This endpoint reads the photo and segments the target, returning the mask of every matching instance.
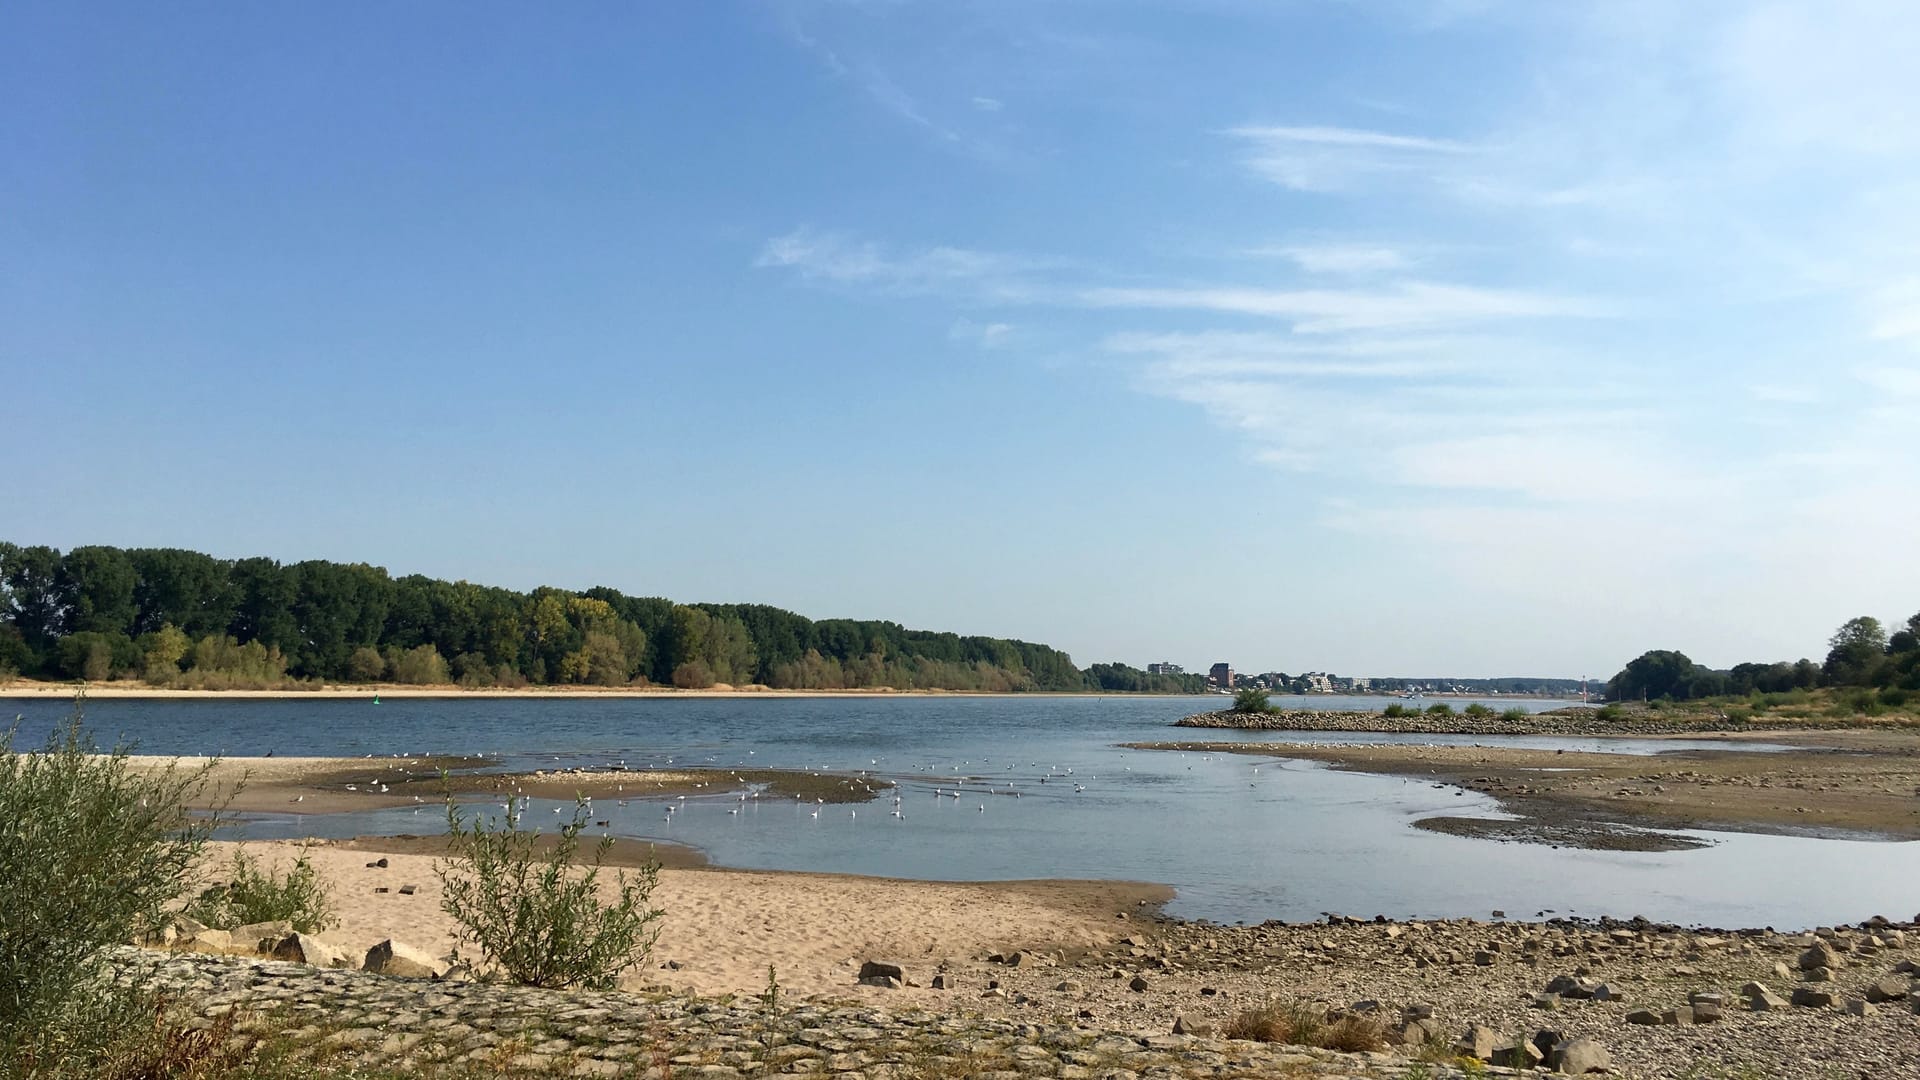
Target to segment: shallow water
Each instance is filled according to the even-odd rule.
[[[1311,918],[1325,912],[1397,916],[1610,914],[1706,925],[1798,927],[1884,914],[1905,918],[1920,892],[1920,845],[1718,833],[1706,850],[1655,853],[1579,851],[1448,836],[1410,827],[1428,814],[1495,814],[1493,800],[1407,778],[1371,776],[1252,756],[1124,750],[1127,741],[1208,740],[1455,743],[1651,753],[1691,748],[1768,749],[1719,741],[1202,731],[1169,728],[1173,719],[1220,705],[1220,698],[1017,698],[467,699],[156,701],[106,700],[88,703],[88,722],[103,738],[130,737],[142,752],[307,755],[490,754],[514,768],[581,765],[789,767],[871,772],[900,782],[898,819],[891,795],[863,805],[814,807],[789,800],[738,798],[745,786],[690,800],[670,821],[660,800],[598,801],[593,812],[618,838],[666,838],[700,847],[719,865],[956,880],[1077,877],[1158,881],[1177,887],[1172,914],[1223,921]],[[318,817],[262,815],[247,824],[250,837],[438,832],[443,819],[431,806]],[[25,746],[68,711],[60,702],[19,702]],[[1381,707],[1382,698],[1302,701],[1316,708]],[[531,819],[552,821],[554,804],[535,801]]]

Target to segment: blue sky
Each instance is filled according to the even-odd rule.
[[[14,4],[0,23],[0,390],[8,431],[1,534],[20,542],[187,546],[224,555],[367,560],[403,573],[734,601],[1045,641],[1095,659],[1371,674],[1608,674],[1646,647],[1678,647],[1709,664],[1821,654],[1830,629],[1857,613],[1904,619],[1920,597],[1920,6],[1889,0],[1821,4],[1388,0],[1379,2],[801,0],[530,9],[511,5]]]

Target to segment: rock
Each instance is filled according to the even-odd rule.
[[[1183,1014],[1176,1016],[1171,1033],[1178,1035],[1211,1036],[1214,1031],[1213,1025],[1207,1023],[1189,1019]]]
[[[243,925],[230,931],[234,949],[266,953],[271,952],[285,937],[295,932],[290,922],[279,920]]]
[[[1496,958],[1496,954],[1490,951],[1482,950],[1476,952],[1473,957],[1474,963],[1478,966],[1492,966],[1495,962]]]
[[[181,939],[176,943],[182,948],[190,951],[216,953],[227,953],[233,951],[233,941],[231,933],[225,930],[209,928],[203,928]]]
[[[1552,1029],[1540,1029],[1535,1032],[1530,1041],[1539,1052],[1543,1061],[1551,1061],[1555,1047],[1566,1041],[1562,1032]]]
[[[857,976],[857,981],[867,985],[871,979],[893,979],[904,983],[906,976],[903,968],[896,963],[868,960],[862,963]]]
[[[1661,1016],[1661,1023],[1670,1026],[1687,1026],[1696,1023],[1695,1012],[1693,1006],[1682,1006],[1666,1010]],[[1628,1020],[1632,1023],[1632,1017],[1630,1013]]]
[[[858,980],[860,985],[874,986],[886,989],[900,989],[904,985],[902,980],[889,976],[874,976]]]
[[[1544,993],[1534,995],[1530,1006],[1535,1009],[1549,1011],[1555,1010],[1560,999],[1556,995]]]
[[[399,895],[415,895],[418,890],[418,886],[413,884],[404,884],[398,888]]]
[[[1532,1041],[1517,1041],[1514,1045],[1496,1049],[1491,1056],[1491,1064],[1514,1069],[1535,1069],[1544,1061],[1545,1055]]]
[[[1850,998],[1844,1003],[1843,1012],[1856,1017],[1865,1017],[1876,1012],[1877,1008],[1866,1000],[1859,998]]]
[[[1136,975],[1129,982],[1129,989],[1134,992],[1144,992],[1149,988],[1149,984],[1143,975]]]
[[[931,988],[938,990],[949,990],[954,988],[952,977],[944,973],[933,975],[930,984]]]
[[[1607,1071],[1611,1066],[1610,1053],[1596,1041],[1586,1038],[1578,1038],[1555,1045],[1549,1059],[1549,1067],[1564,1073],[1576,1075]]]
[[[1662,1015],[1649,1009],[1636,1009],[1628,1012],[1625,1018],[1627,1023],[1644,1026],[1659,1026],[1662,1022]]]
[[[1769,990],[1760,994],[1751,996],[1747,1000],[1749,1009],[1753,1011],[1778,1011],[1788,1007],[1788,1001],[1779,997]]]
[[[1396,1027],[1390,1027],[1385,1034],[1385,1038],[1391,1043],[1413,1047],[1421,1047],[1440,1039],[1442,1032],[1438,1022],[1431,1019],[1414,1019],[1405,1021]]]
[[[1805,982],[1832,982],[1834,976],[1831,968],[1821,966],[1804,970],[1802,977]]]
[[[1407,1022],[1431,1019],[1436,1011],[1431,1003],[1414,1003],[1406,1006],[1402,1009],[1402,1020]]]
[[[1793,971],[1783,962],[1777,962],[1772,966],[1772,971],[1775,977],[1782,980],[1793,978]]]
[[[1796,1006],[1810,1008],[1823,1008],[1831,1006],[1834,1001],[1834,996],[1830,992],[1802,986],[1794,989],[1791,996],[1791,1003]]]
[[[1723,1012],[1721,1004],[1701,1002],[1691,1006],[1692,1014],[1692,1019],[1695,1024],[1717,1023],[1723,1019]]]
[[[189,937],[209,928],[203,923],[183,914],[175,914],[170,921],[180,937]],[[1896,972],[1903,969],[1896,967]],[[1910,961],[1905,963],[1911,965]]]
[[[350,967],[353,963],[351,955],[342,947],[315,936],[302,933],[289,934],[273,947],[271,954],[274,959],[325,968]]]
[[[1057,992],[1070,993],[1078,993],[1085,990],[1085,985],[1075,980],[1064,980],[1055,985],[1053,989]]]
[[[1484,1025],[1475,1024],[1469,1025],[1461,1037],[1456,1041],[1454,1049],[1460,1056],[1473,1058],[1482,1061],[1489,1061],[1493,1055],[1499,1036],[1493,1029]]]
[[[1600,1001],[1617,1000],[1620,996],[1620,992],[1606,983],[1600,983],[1592,989],[1591,996],[1593,1000]]]
[[[1006,966],[1015,967],[1020,966],[1027,958],[1024,951],[1016,951],[1006,955],[1002,961]]]
[[[1717,992],[1701,991],[1694,991],[1689,994],[1689,1004],[1697,1006],[1701,1005],[1722,1006],[1725,1000],[1723,995]]]
[[[1865,988],[1864,997],[1867,1002],[1877,1003],[1905,999],[1909,994],[1909,989],[1904,980],[1892,976],[1888,976],[1874,981]]]
[[[1822,940],[1817,942],[1800,954],[1798,963],[1801,970],[1808,971],[1822,967],[1831,969],[1840,965],[1841,961],[1834,949],[1826,941]]]
[[[448,970],[445,962],[413,946],[387,939],[370,948],[365,955],[363,970],[378,974],[415,978],[437,978]]]

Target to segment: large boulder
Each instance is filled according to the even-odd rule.
[[[893,985],[903,985],[906,981],[904,970],[900,964],[882,961],[868,960],[862,964],[857,977],[858,982],[865,985],[889,985],[887,980],[894,980]]]
[[[1910,992],[1906,980],[1893,976],[1887,976],[1870,983],[1864,990],[1865,1001],[1876,1003],[1905,999]]]
[[[388,938],[370,948],[365,955],[363,970],[373,973],[414,978],[438,978],[447,971],[447,963],[422,950]]]
[[[1457,1054],[1482,1061],[1490,1061],[1499,1041],[1499,1035],[1494,1029],[1480,1024],[1469,1025],[1454,1047]]]
[[[278,960],[300,963],[323,968],[350,967],[354,965],[351,955],[345,948],[315,936],[301,933],[295,933],[287,936],[274,946],[270,954]]]
[[[176,946],[187,951],[206,953],[224,954],[233,951],[234,945],[233,937],[229,931],[205,927],[177,939]]]
[[[1808,971],[1823,967],[1830,969],[1840,966],[1841,962],[1839,955],[1825,940],[1818,941],[1799,955],[1798,963],[1801,970]]]
[[[1556,1045],[1549,1059],[1549,1066],[1556,1071],[1575,1075],[1606,1072],[1611,1068],[1610,1053],[1594,1039],[1578,1038]]]
[[[1824,1008],[1832,1006],[1834,1002],[1834,995],[1830,992],[1803,986],[1794,989],[1791,996],[1791,1003],[1796,1006],[1810,1008]]]
[[[287,936],[295,932],[291,923],[284,920],[276,920],[242,925],[231,930],[233,948],[237,951],[269,953]]]

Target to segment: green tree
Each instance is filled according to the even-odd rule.
[[[1633,660],[1607,684],[1607,696],[1612,700],[1650,699],[1666,697],[1685,698],[1698,666],[1683,653],[1671,650],[1652,650]]]
[[[57,549],[45,546],[24,547],[10,543],[0,543],[0,620],[11,624],[19,633],[28,655],[39,656],[50,650],[56,638],[66,632],[65,619],[66,610],[61,601],[58,584],[61,557]]]
[[[347,667],[347,678],[357,682],[372,682],[381,679],[386,672],[387,663],[380,651],[370,646],[362,646],[355,649],[349,657]]]
[[[187,634],[170,623],[163,623],[158,629],[142,635],[136,642],[141,655],[141,667],[143,678],[154,685],[166,685],[179,675],[182,663],[193,645]]]
[[[57,579],[57,589],[62,602],[69,612],[68,623],[72,630],[116,634],[130,634],[136,611],[134,600],[135,574],[132,563],[121,549],[104,546],[83,546],[71,550],[62,558]]]
[[[135,633],[151,633],[164,624],[173,624],[190,639],[227,630],[233,616],[233,599],[229,593],[230,563],[198,552],[171,548],[130,549],[125,553],[134,571]]]
[[[1841,626],[1829,640],[1830,649],[1823,667],[1823,674],[1827,683],[1835,685],[1856,685],[1868,682],[1875,668],[1887,651],[1888,641],[1887,635],[1880,621],[1868,615],[1851,619]]]

